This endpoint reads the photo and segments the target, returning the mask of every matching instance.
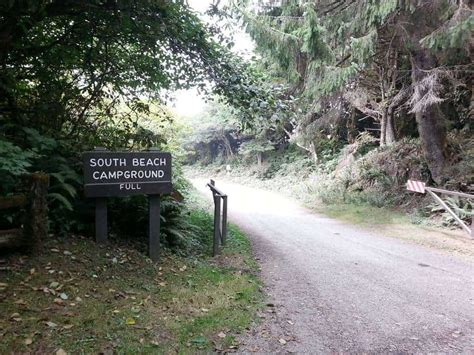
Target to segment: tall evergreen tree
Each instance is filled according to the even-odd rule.
[[[468,75],[465,67],[471,64],[472,32],[474,21],[471,5],[465,0],[300,0],[267,1],[234,0],[232,6],[237,15],[242,19],[265,61],[273,64],[267,66],[275,71],[275,77],[284,77],[293,87],[293,91],[307,98],[317,110],[324,110],[324,106],[313,104],[325,102],[329,96],[341,95],[356,109],[380,122],[380,145],[390,145],[397,139],[395,129],[395,115],[407,112],[415,116],[424,151],[433,179],[442,183],[447,154],[446,121],[440,104],[448,98],[447,89],[453,76],[467,81]]]

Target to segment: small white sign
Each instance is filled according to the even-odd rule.
[[[425,183],[420,181],[412,180],[408,180],[407,183],[407,190],[420,193],[425,193]]]

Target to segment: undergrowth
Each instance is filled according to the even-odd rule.
[[[187,353],[225,351],[239,346],[235,336],[249,326],[261,301],[259,282],[255,275],[256,265],[251,256],[249,241],[239,230],[230,226],[228,244],[219,257],[209,258],[210,245],[212,225],[210,216],[202,208],[189,211],[189,221],[200,227],[198,236],[209,249],[185,258],[165,250],[158,265],[153,264],[135,245],[114,243],[100,248],[88,238],[74,236],[50,239],[45,243],[43,252],[37,255],[12,255],[1,258],[0,308],[0,353],[53,353],[62,350],[68,353]]]
[[[391,212],[401,216],[408,212],[409,220],[417,224],[432,224],[450,226],[455,226],[454,219],[435,205],[430,197],[407,191],[405,182],[409,179],[419,180],[431,185],[429,170],[418,139],[404,139],[389,147],[377,147],[369,135],[361,135],[357,141],[332,154],[323,155],[316,165],[304,152],[293,146],[283,152],[278,151],[268,154],[263,166],[250,165],[245,161],[236,159],[230,163],[231,172],[227,174],[222,165],[199,166],[199,170],[221,175],[227,179],[233,179],[243,184],[247,183],[283,193],[302,202],[311,208],[334,214],[347,213],[349,219],[358,220],[357,211],[365,210],[363,214],[375,213],[380,220],[387,221],[391,218],[379,218],[385,214],[371,210],[384,208]],[[469,149],[456,153],[456,157],[448,169],[450,174],[445,187],[452,190],[466,190],[472,183],[474,176],[470,171],[474,168],[464,169],[469,159]],[[472,202],[458,199],[448,199],[451,206],[465,220],[469,222],[472,215]],[[463,144],[466,148],[471,145]]]

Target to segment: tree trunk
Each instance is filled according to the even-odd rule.
[[[393,145],[396,141],[395,131],[394,126],[394,112],[393,107],[389,106],[387,110],[386,118],[385,131],[385,143],[388,147],[389,146]]]
[[[224,143],[225,148],[225,152],[227,159],[232,158],[233,156],[232,146],[231,146],[230,142],[225,133],[222,135],[222,139]]]
[[[263,167],[262,166],[263,158],[263,153],[261,152],[257,152],[257,163],[259,168]]]
[[[310,145],[310,151],[313,161],[315,164],[316,166],[318,163],[318,157],[315,146],[313,142],[311,142]]]
[[[446,151],[447,147],[446,132],[446,127],[444,117],[438,104],[434,103],[414,113],[416,120],[424,154],[433,179],[438,184],[442,183],[446,160]],[[428,74],[423,70],[435,68],[436,64],[434,59],[427,50],[420,47],[414,50],[411,55],[412,75],[412,82],[415,87]]]
[[[395,133],[393,116],[394,114],[393,107],[389,106],[389,107],[384,109],[381,120],[380,146],[390,146],[394,144],[396,140]]]
[[[346,124],[347,132],[347,140],[349,144],[351,144],[355,142],[358,133],[357,129],[356,118],[356,110],[353,106],[350,118],[347,121],[347,126]]]
[[[384,108],[380,122],[381,127],[380,130],[380,146],[382,147],[386,145],[386,130],[387,116],[387,112]]]

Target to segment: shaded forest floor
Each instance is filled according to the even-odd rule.
[[[132,245],[112,244],[100,248],[90,239],[77,236],[50,240],[45,243],[43,251],[33,255],[16,254],[8,256],[0,256],[0,300],[2,304],[0,312],[0,353],[139,353],[194,353],[198,351],[219,351],[236,348],[235,335],[244,329],[252,322],[261,301],[260,285],[255,275],[256,265],[251,256],[249,243],[245,236],[232,226],[228,245],[219,257],[212,259],[207,256],[182,257],[165,253],[159,265],[155,265]]]

